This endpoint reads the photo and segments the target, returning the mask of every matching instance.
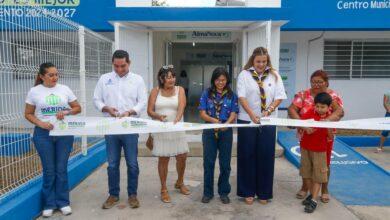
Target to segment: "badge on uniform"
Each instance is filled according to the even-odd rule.
[[[105,85],[113,85],[113,83],[111,79],[109,79],[106,83]]]

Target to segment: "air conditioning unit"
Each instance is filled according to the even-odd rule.
[[[281,0],[245,0],[245,3],[246,7],[254,7],[271,8],[280,8],[281,6]]]
[[[151,7],[152,5],[152,0],[116,0],[116,7]]]
[[[245,0],[216,0],[216,6],[245,6]]]

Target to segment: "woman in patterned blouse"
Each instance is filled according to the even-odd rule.
[[[327,120],[332,121],[339,121],[344,115],[343,107],[343,103],[340,95],[339,95],[334,91],[328,88],[329,86],[328,74],[322,70],[316,70],[311,76],[310,80],[311,84],[311,88],[298,92],[292,102],[288,109],[288,113],[290,118],[295,119],[300,119],[300,116],[306,112],[314,107],[314,97],[319,93],[323,92],[327,92],[332,98],[332,103],[330,109],[331,113]],[[302,186],[300,190],[295,196],[299,199],[303,199],[306,197],[309,187],[306,180],[302,179]],[[329,202],[328,182],[327,183],[322,184],[322,190],[321,201],[325,203]],[[333,139],[328,141],[327,159],[329,169],[330,167],[330,163],[331,155],[333,147]],[[298,129],[298,134],[300,137],[301,129]],[[329,170],[328,175],[330,175],[330,168]]]

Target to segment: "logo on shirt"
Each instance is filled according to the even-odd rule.
[[[61,130],[65,130],[67,128],[67,124],[65,122],[61,121],[59,124],[59,129]]]
[[[51,107],[41,108],[41,111],[42,115],[50,116],[51,115],[55,115],[57,112],[67,110],[67,108],[62,106],[53,106],[55,107]]]
[[[113,85],[113,83],[112,79],[109,79],[106,83],[105,85]]]
[[[48,105],[54,106],[59,104],[60,102],[60,97],[56,95],[52,94],[51,94],[45,98],[45,103]]]

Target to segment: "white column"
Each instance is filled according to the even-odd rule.
[[[116,22],[114,24],[114,34],[115,40],[114,45],[115,43],[114,49],[115,47],[114,51],[119,49],[120,41],[119,37],[120,33],[120,23]]]
[[[266,24],[266,47],[268,51],[271,51],[271,45],[272,29],[272,23],[271,21],[267,21]]]
[[[79,34],[78,32],[79,38],[79,47],[80,67],[80,102],[82,110],[82,115],[86,117],[86,77],[85,56],[85,30],[83,26],[79,26]],[[81,143],[81,148],[83,156],[87,155],[87,138],[86,136],[82,136]]]
[[[147,86],[148,90],[147,92],[149,93],[153,87],[153,33],[152,31],[148,31],[148,84]]]
[[[247,62],[248,58],[248,34],[246,30],[243,31],[242,40],[242,63],[243,67]]]

